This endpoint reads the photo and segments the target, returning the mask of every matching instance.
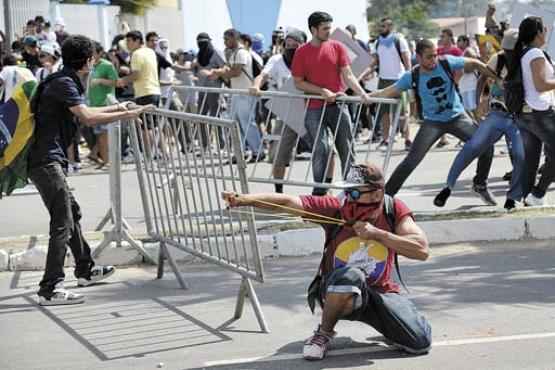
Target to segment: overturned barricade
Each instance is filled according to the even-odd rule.
[[[267,333],[268,329],[251,280],[263,282],[264,278],[263,266],[259,252],[253,214],[238,215],[227,211],[219,193],[227,190],[248,193],[248,185],[245,171],[246,165],[241,155],[240,137],[236,125],[231,121],[164,110],[160,110],[143,115],[142,128],[130,130],[148,235],[160,242],[158,277],[163,275],[164,260],[167,260],[182,287],[187,288],[169,251],[170,247],[180,249],[206,261],[219,265],[242,276],[234,318],[241,317],[246,296],[251,301],[261,329]],[[225,147],[216,152],[205,151],[198,143],[205,129],[225,137]],[[194,136],[187,136],[186,129],[194,132]]]

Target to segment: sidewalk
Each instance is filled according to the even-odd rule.
[[[341,322],[336,329],[339,333],[326,362],[310,363],[300,359],[302,342],[317,325],[319,317],[311,315],[306,304],[305,291],[319,263],[319,256],[271,259],[266,261],[267,283],[255,285],[271,334],[260,334],[253,312],[247,303],[243,318],[227,327],[221,326],[232,317],[240,280],[236,275],[207,264],[188,264],[179,266],[191,288],[187,291],[179,290],[174,277],[168,271],[164,280],[154,280],[156,270],[152,267],[120,269],[106,284],[78,290],[87,295],[87,302],[80,306],[43,308],[36,305],[35,289],[42,272],[0,272],[0,368],[8,370],[113,369],[315,369],[330,368],[353,369],[482,369],[495,370],[518,369],[551,369],[553,365],[552,349],[555,345],[555,292],[553,263],[555,252],[551,242],[505,242],[481,244],[456,244],[433,247],[431,258],[425,262],[401,261],[402,274],[415,303],[429,319],[433,327],[434,348],[428,356],[414,357],[401,354],[385,345],[377,332],[361,323]],[[75,287],[72,272],[68,269],[66,287]]]

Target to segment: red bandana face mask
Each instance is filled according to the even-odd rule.
[[[362,203],[348,199],[345,203],[341,209],[341,214],[343,219],[349,222],[360,221],[372,221],[377,219],[378,211],[381,210],[383,204],[383,200],[379,202],[367,203]]]

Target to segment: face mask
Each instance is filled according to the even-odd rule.
[[[284,49],[283,52],[283,57],[285,62],[288,67],[291,67],[296,48]]]
[[[372,221],[377,211],[382,207],[383,201],[370,203],[361,203],[348,199],[344,206],[343,206],[341,210],[341,214],[344,220],[349,221]]]

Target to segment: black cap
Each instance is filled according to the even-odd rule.
[[[211,39],[207,32],[202,32],[198,34],[196,39],[198,43],[199,42],[204,42],[211,41]]]

